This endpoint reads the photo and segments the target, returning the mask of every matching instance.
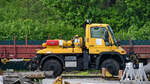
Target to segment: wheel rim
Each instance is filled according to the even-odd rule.
[[[47,74],[47,78],[48,77],[52,76],[55,77],[59,76],[62,72],[62,67],[60,63],[58,63],[60,62],[54,59],[50,59],[52,60],[48,60],[44,62],[42,69],[44,71],[53,71],[53,74],[51,75]]]
[[[116,76],[116,72],[114,71],[118,70],[114,68],[116,67],[112,64],[108,64],[105,66],[108,71],[112,74],[115,74]]]
[[[57,72],[57,67],[55,65],[51,64],[47,66],[49,67],[46,68],[46,71],[53,71],[54,76],[55,75],[59,72]]]
[[[118,75],[119,67],[118,63],[114,60],[112,59],[107,59],[109,60],[105,60],[101,65],[101,67],[105,68],[113,75]]]

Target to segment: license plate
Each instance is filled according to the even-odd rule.
[[[65,62],[65,67],[77,67],[77,62],[75,61],[71,61],[69,62]]]

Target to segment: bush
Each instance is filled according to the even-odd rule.
[[[119,38],[119,35],[122,40],[128,40],[131,35],[132,35],[132,39],[137,40],[150,40],[149,31],[148,27],[150,27],[149,23],[150,17],[149,19],[150,9],[150,1],[148,0],[95,0],[0,0],[0,33],[1,31],[0,38],[2,40],[12,40],[14,35],[16,35],[18,40],[22,40],[25,39],[26,34],[30,40],[44,40],[48,38],[48,34],[52,39],[60,38],[63,37],[63,39],[70,39],[76,34],[80,34],[78,35],[84,36],[84,31],[83,29],[86,19],[89,19],[93,21],[91,22],[98,23],[103,23],[110,24],[110,25],[113,29],[117,38]]]

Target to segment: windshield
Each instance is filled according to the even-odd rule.
[[[108,28],[114,41],[115,45],[117,45],[117,41],[114,35],[114,34],[112,29],[109,25]]]

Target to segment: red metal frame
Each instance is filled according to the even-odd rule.
[[[11,45],[1,45],[0,48],[0,58],[17,58],[15,59],[22,58],[32,58],[36,55],[36,51],[37,49],[41,49],[43,47],[40,45],[28,45],[26,48],[26,45],[15,45],[17,46]]]
[[[12,45],[0,45],[0,58],[5,58],[16,59],[20,59],[25,58],[29,59],[33,58],[36,54],[36,50],[39,49],[43,48],[42,47],[41,45],[28,45],[28,38],[26,34],[26,36],[25,45],[16,45],[16,36],[14,36],[14,44]]]
[[[150,59],[150,45],[134,45],[133,48],[134,52],[140,56],[140,58],[146,59]],[[131,46],[129,45],[123,45],[125,46],[121,46],[128,52],[130,52],[130,50]]]

